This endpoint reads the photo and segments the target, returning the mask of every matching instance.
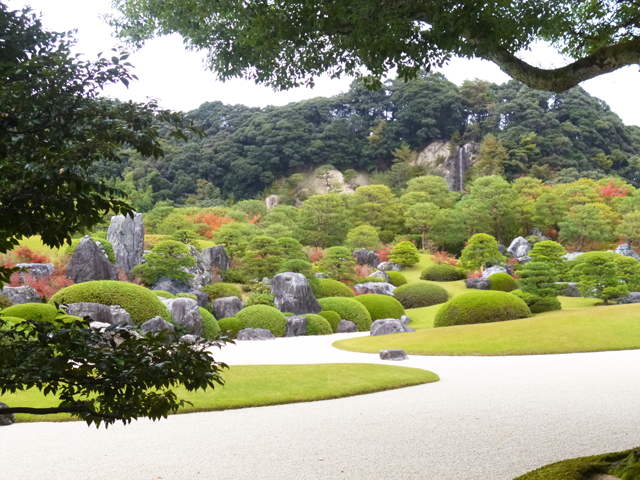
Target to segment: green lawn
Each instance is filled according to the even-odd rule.
[[[382,349],[393,348],[404,349],[408,354],[423,355],[520,355],[622,350],[640,348],[640,309],[637,304],[575,308],[536,315],[532,318],[501,322],[437,328],[428,328],[436,309],[432,307],[410,310],[408,315],[421,309],[415,326],[423,328],[414,333],[398,334],[375,337],[361,337],[337,341],[332,345],[341,349],[359,352],[375,353]],[[589,299],[572,299],[566,303],[579,303],[574,300],[582,300],[585,304]]]
[[[387,365],[361,364],[321,364],[319,365],[275,365],[253,366],[233,366],[222,372],[227,386],[204,392],[188,393],[181,389],[175,390],[179,398],[190,401],[194,404],[183,409],[179,413],[230,409],[324,400],[370,393],[434,382],[439,380],[438,376],[431,372],[419,369]],[[46,397],[37,390],[33,389],[26,392],[0,396],[1,401],[11,406],[34,407],[54,407],[59,404],[53,396]],[[73,419],[69,414],[60,414],[43,416],[20,414],[17,420],[22,422],[45,421],[67,421]]]

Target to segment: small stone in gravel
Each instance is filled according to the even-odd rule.
[[[7,426],[13,424],[15,421],[15,415],[13,414],[9,414],[1,415],[0,413],[0,426]],[[1,412],[3,408],[10,408],[7,404],[0,402],[0,412]]]
[[[353,333],[358,331],[357,328],[356,324],[354,322],[343,319],[338,325],[337,329],[337,333]]]
[[[237,340],[242,341],[265,340],[275,340],[275,336],[267,329],[259,329],[245,328],[247,329],[240,330],[237,335]]]
[[[397,361],[408,360],[408,357],[405,352],[401,349],[388,349],[384,350],[380,350],[379,355],[381,360],[386,360]]]

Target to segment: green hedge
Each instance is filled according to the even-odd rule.
[[[511,292],[511,293],[524,301],[529,308],[532,314],[544,313],[545,312],[561,310],[562,306],[557,297],[543,297],[527,292],[523,292],[520,290],[516,290]]]
[[[335,333],[339,324],[342,319],[340,315],[336,312],[332,311],[322,311],[318,314],[327,320],[333,332]]]
[[[459,295],[450,300],[439,309],[434,319],[434,327],[496,322],[524,318],[531,316],[531,312],[524,301],[512,294],[499,291],[478,291]]]
[[[463,279],[465,276],[463,272],[460,268],[450,265],[432,265],[421,272],[420,279],[425,280],[439,282],[457,281]]]
[[[234,317],[226,317],[219,320],[218,323],[219,326],[222,331],[228,332],[231,337],[235,338],[238,332],[244,328],[242,322],[238,319]]]
[[[173,299],[177,297],[169,292],[168,292],[160,290],[152,290],[152,291],[156,296],[169,299]]]
[[[203,322],[203,337],[209,340],[213,340],[218,338],[221,333],[221,328],[218,323],[213,314],[204,308],[199,306],[199,311],[201,315]]]
[[[53,322],[59,310],[54,305],[38,303],[28,303],[26,304],[15,305],[2,310],[2,317],[14,317],[26,320],[48,322]]]
[[[282,337],[286,333],[287,317],[276,308],[264,305],[255,305],[246,307],[236,314],[236,318],[242,322],[243,328],[260,328],[270,330],[273,335],[277,337]]]
[[[379,319],[385,319],[390,318],[399,319],[406,313],[401,303],[393,297],[387,295],[377,294],[363,294],[355,297],[355,300],[365,306],[371,317],[372,322]]]
[[[242,300],[242,292],[234,285],[226,283],[216,283],[211,285],[207,285],[202,288],[201,291],[207,294],[209,303],[215,300],[219,298],[234,296]]]
[[[420,308],[447,302],[449,299],[449,293],[442,287],[432,283],[413,283],[398,287],[393,291],[395,299],[399,301],[405,309],[414,308]]]
[[[316,296],[317,298],[340,297],[355,297],[354,292],[345,284],[335,280],[329,279],[320,278]]]
[[[156,316],[160,316],[168,322],[173,323],[171,315],[160,299],[151,291],[141,286],[125,282],[104,280],[100,281],[92,281],[69,286],[61,290],[50,299],[49,303],[67,304],[72,303],[86,302],[99,303],[105,305],[119,305],[129,313],[134,324],[139,325]]]
[[[507,292],[511,292],[518,289],[518,284],[516,280],[510,275],[506,273],[497,273],[490,276],[490,290],[493,290]]]
[[[332,328],[327,319],[320,315],[314,314],[305,314],[303,315],[307,320],[307,335],[327,335],[333,333]]]
[[[187,298],[197,301],[198,299],[196,295],[191,293],[179,293],[174,296],[177,298]]]
[[[90,236],[94,242],[100,242],[106,253],[109,260],[112,264],[115,264],[115,254],[111,243],[105,239],[91,234]],[[64,252],[66,255],[71,256],[73,255],[82,238],[80,239],[73,239],[71,245],[67,245]]]
[[[359,331],[364,332],[369,331],[372,323],[371,317],[368,311],[363,304],[352,298],[336,297],[330,297],[328,298],[322,298],[318,300],[323,310],[327,310],[335,312],[340,316],[340,319],[344,319],[355,323]],[[334,332],[338,330],[336,324]],[[334,327],[332,323],[332,330]]]
[[[385,272],[388,274],[390,280],[389,284],[390,283],[396,287],[399,287],[408,283],[407,279],[406,278],[402,273],[398,272],[390,271]]]

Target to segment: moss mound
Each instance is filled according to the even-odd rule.
[[[574,264],[579,264],[584,263],[594,257],[599,257],[604,256],[608,261],[613,261],[617,258],[620,258],[624,256],[614,252],[604,251],[593,251],[591,252],[587,252],[580,255],[576,257],[573,261]]]
[[[55,306],[50,304],[33,303],[16,305],[3,309],[2,314],[3,317],[13,317],[25,320],[48,322],[53,322],[58,312]]]
[[[246,307],[236,314],[236,318],[242,322],[243,328],[260,328],[270,330],[273,335],[277,337],[282,337],[286,332],[287,317],[281,312],[275,308],[265,305],[255,305]]]
[[[457,267],[450,265],[432,265],[421,272],[420,279],[425,280],[439,282],[457,281],[464,278],[463,272]]]
[[[158,315],[170,323],[174,322],[171,315],[160,299],[151,291],[141,286],[125,282],[102,280],[104,281],[93,281],[69,286],[61,290],[50,299],[49,303],[53,305],[54,303],[63,304],[85,302],[90,302],[108,305],[119,305],[130,314],[134,324],[139,325]]]
[[[437,312],[434,322],[435,327],[495,322],[525,318],[531,316],[531,312],[524,301],[512,294],[498,291],[479,291],[459,295],[445,303]]]
[[[327,320],[331,328],[332,332],[337,332],[337,328],[339,324],[342,319],[340,315],[336,312],[332,311],[322,311],[318,314]]]
[[[355,297],[354,292],[346,285],[338,281],[330,279],[325,279],[321,278],[319,281],[319,285],[317,291],[316,298],[340,297]]]
[[[399,272],[388,271],[386,272],[388,275],[390,280],[389,284],[390,283],[396,287],[399,287],[408,283],[407,279],[406,278],[403,274]]]
[[[532,314],[542,313],[552,311],[561,310],[562,306],[557,297],[543,297],[527,292],[523,292],[520,290],[516,290],[511,293],[524,301],[529,308]]]
[[[355,323],[359,331],[369,331],[372,323],[371,317],[368,311],[363,304],[352,298],[336,297],[331,297],[327,298],[322,298],[318,300],[323,310],[327,310],[335,312],[339,315],[340,319],[344,319]],[[337,331],[337,324],[335,328],[334,332]]]
[[[169,299],[173,299],[177,297],[169,292],[168,292],[160,290],[152,290],[152,291],[156,296]]]
[[[226,317],[219,320],[218,324],[221,330],[221,331],[228,332],[228,334],[234,338],[237,336],[237,333],[244,328],[241,321],[234,317]]]
[[[490,276],[490,290],[493,290],[507,292],[511,292],[518,289],[518,285],[515,279],[506,273],[497,273]]]
[[[211,285],[207,285],[202,288],[201,291],[207,294],[209,303],[215,300],[219,298],[234,296],[242,300],[242,292],[236,286],[226,283],[218,283]]]
[[[209,311],[202,307],[199,307],[199,311],[201,315],[203,322],[203,337],[209,340],[213,340],[218,338],[221,333],[221,328],[218,323],[213,314],[212,315]]]
[[[307,335],[327,335],[333,332],[332,328],[328,321],[322,316],[315,314],[305,314],[303,315],[307,320]]]
[[[364,294],[355,297],[355,300],[365,306],[371,317],[372,322],[379,319],[385,319],[390,318],[399,319],[406,313],[401,303],[393,297],[380,294]]]
[[[395,299],[399,301],[405,309],[426,307],[447,302],[449,299],[449,293],[442,287],[432,283],[415,283],[404,285],[399,287],[393,292]]]

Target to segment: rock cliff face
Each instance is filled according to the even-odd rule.
[[[475,143],[468,143],[457,147],[452,151],[450,142],[440,141],[436,141],[429,145],[418,154],[413,164],[417,166],[427,166],[443,174],[445,180],[452,191],[462,191],[464,188],[464,183],[463,176],[475,162],[479,145]]]
[[[213,279],[213,275],[210,263],[206,256],[202,255],[195,247],[189,245],[190,254],[195,259],[195,264],[193,267],[185,268],[185,271],[195,276],[189,279],[189,284],[193,290],[200,291],[203,286],[212,284]]]
[[[116,269],[128,275],[132,268],[143,262],[144,246],[144,231],[143,218],[142,214],[135,212],[133,218],[123,215],[116,215],[111,218],[111,224],[108,229],[107,238],[112,245],[116,260]]]
[[[66,276],[76,283],[81,283],[96,280],[117,280],[117,273],[115,267],[111,264],[103,250],[88,236],[85,236],[78,245],[67,267]]]
[[[218,245],[206,248],[202,250],[202,256],[209,261],[212,269],[217,269],[222,272],[226,272],[229,267],[229,258],[223,245]]]

